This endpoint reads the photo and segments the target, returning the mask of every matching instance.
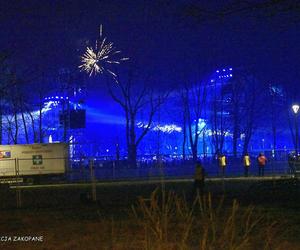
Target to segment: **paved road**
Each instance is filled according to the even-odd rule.
[[[76,187],[80,187],[84,188],[92,185],[101,186],[109,186],[132,185],[146,185],[150,184],[169,183],[174,183],[193,182],[194,179],[188,178],[186,179],[157,179],[139,180],[135,180],[113,181],[109,181],[82,183],[62,183],[52,184],[30,185],[11,185],[10,188],[13,189],[32,189],[55,188],[59,188],[66,187],[64,188],[72,187],[72,188]],[[266,176],[264,177],[237,177],[215,178],[207,178],[206,181],[209,182],[233,181],[266,181],[270,180],[289,179],[291,176]]]

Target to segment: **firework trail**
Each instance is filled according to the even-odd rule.
[[[121,51],[115,48],[113,42],[108,42],[106,37],[103,37],[102,26],[100,24],[99,39],[96,41],[94,50],[92,47],[87,47],[85,53],[81,56],[81,60],[82,64],[79,67],[81,70],[86,72],[90,75],[104,74],[106,72],[112,75],[115,80],[117,77],[116,73],[114,73],[110,67],[111,64],[119,64],[123,61],[129,60],[129,58],[124,57],[120,57]]]

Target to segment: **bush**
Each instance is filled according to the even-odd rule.
[[[133,213],[135,220],[143,233],[136,235],[134,245],[144,249],[188,249],[195,248],[204,250],[211,249],[274,249],[279,246],[278,227],[277,222],[270,223],[252,206],[245,208],[240,208],[239,203],[234,199],[230,208],[225,208],[223,203],[224,198],[214,203],[210,194],[202,197],[198,195],[191,204],[184,197],[180,197],[175,193],[171,191],[167,193],[163,187],[162,189],[157,189],[151,194],[150,199],[140,198],[138,204],[133,207]]]

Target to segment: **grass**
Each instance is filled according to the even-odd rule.
[[[198,246],[201,249],[273,249],[273,246],[280,247],[278,234],[275,229],[277,222],[267,222],[262,214],[256,214],[253,206],[249,206],[241,210],[237,201],[233,200],[231,207],[223,207],[223,198],[216,204],[213,203],[210,193],[206,196],[201,197],[198,195],[191,205],[184,199],[171,191],[167,193],[163,188],[160,192],[157,188],[151,195],[150,199],[139,199],[138,212],[134,207],[133,210],[136,218],[144,232],[144,236],[142,240],[144,249],[191,249]]]
[[[24,243],[0,242],[0,249],[286,249],[300,249],[300,207],[299,186],[291,181],[269,182],[229,182],[225,184],[225,195],[222,183],[208,183],[206,188],[211,194],[206,193],[205,198],[197,197],[194,201],[191,196],[192,183],[169,184],[161,186],[154,185],[102,187],[97,190],[98,203],[80,202],[80,194],[90,190],[73,188],[46,190],[27,190],[22,192],[23,208],[15,209],[15,193],[8,190],[0,190],[1,203],[0,220],[0,235],[19,235],[44,236],[44,243]]]

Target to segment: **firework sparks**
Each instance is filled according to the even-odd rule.
[[[106,37],[103,37],[103,32],[102,25],[100,25],[99,36],[99,40],[97,40],[95,46],[95,50],[91,47],[87,47],[85,53],[81,56],[81,60],[82,64],[78,67],[82,70],[86,72],[91,76],[92,74],[96,75],[97,74],[103,74],[106,72],[112,75],[115,80],[118,75],[111,70],[108,65],[115,64],[119,64],[123,61],[129,60],[129,58],[119,56],[121,52],[120,50],[116,50],[112,42],[108,42]]]

